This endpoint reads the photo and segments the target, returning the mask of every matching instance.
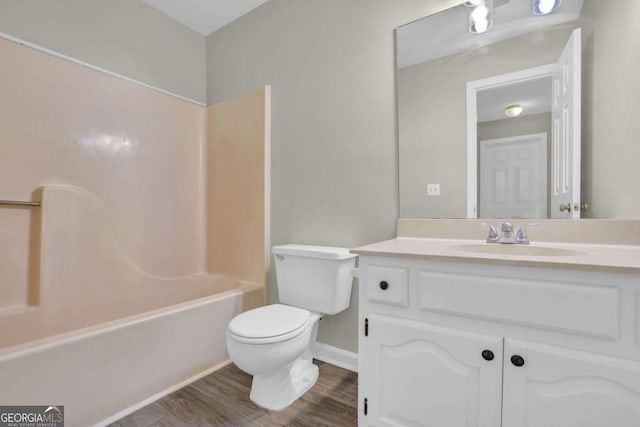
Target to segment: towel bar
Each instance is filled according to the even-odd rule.
[[[40,202],[28,201],[16,201],[4,200],[0,200],[0,206],[29,206],[40,207],[41,203]]]

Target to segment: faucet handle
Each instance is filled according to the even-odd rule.
[[[495,242],[499,239],[499,234],[495,226],[492,225],[488,223],[480,223],[481,226],[485,226],[489,228],[489,234],[487,238],[487,242],[490,243]]]
[[[539,223],[530,223],[532,224],[527,224],[520,227],[516,233],[515,238],[516,242],[518,243],[527,244],[529,243],[527,229],[530,227],[537,226],[541,224]]]
[[[513,224],[509,222],[503,222],[501,226],[501,231],[504,233],[512,233],[513,231]]]

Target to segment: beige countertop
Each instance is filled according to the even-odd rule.
[[[539,267],[567,268],[585,270],[625,272],[630,273],[640,273],[640,246],[566,243],[543,243],[534,242],[529,245],[517,245],[489,244],[482,240],[448,239],[401,237],[352,249],[353,254],[392,257],[419,258],[464,262],[474,262]]]

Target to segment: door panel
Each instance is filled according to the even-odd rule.
[[[640,363],[622,360],[571,350],[531,343],[522,342],[506,339],[505,343],[503,421],[503,427],[640,427]],[[514,355],[522,356],[525,364],[520,367],[514,366],[510,359]]]
[[[558,61],[553,77],[552,86],[552,168],[551,218],[580,218],[581,132],[581,53],[582,45],[580,28],[574,30]],[[560,205],[568,205],[571,209],[560,211]]]
[[[483,427],[495,427],[500,425],[502,361],[502,338],[486,336],[394,318],[372,315],[369,319],[369,335],[366,339],[366,353],[365,371],[371,373],[365,395],[368,402],[368,415],[363,417],[364,424],[380,426]],[[494,360],[487,361],[482,356],[483,349],[493,352]]]
[[[543,133],[480,141],[480,218],[547,218],[547,135]]]

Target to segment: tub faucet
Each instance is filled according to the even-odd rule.
[[[521,227],[514,233],[514,228],[512,223],[508,222],[504,222],[501,226],[501,230],[500,234],[492,224],[482,223],[481,225],[489,227],[489,234],[486,241],[489,243],[516,244],[528,244],[530,243],[528,239],[527,228],[531,226],[540,225],[538,224],[528,224]]]

